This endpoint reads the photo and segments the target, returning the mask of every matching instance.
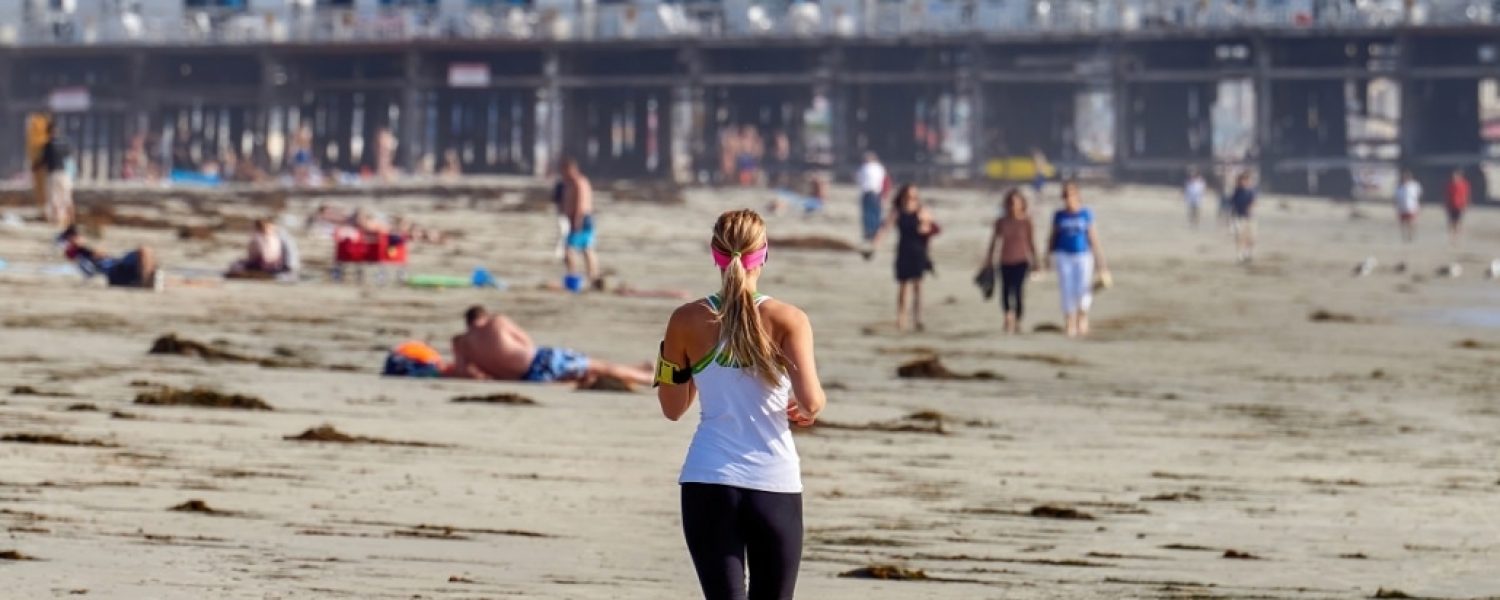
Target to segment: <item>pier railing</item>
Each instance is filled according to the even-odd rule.
[[[569,2],[541,0],[533,5],[477,5],[461,10],[406,8],[365,10],[331,9],[304,11],[185,11],[171,16],[99,9],[89,14],[42,12],[0,24],[0,44],[27,46],[93,44],[223,44],[389,42],[430,39],[615,41],[681,38],[885,38],[925,36],[1085,34],[1187,31],[1210,32],[1250,28],[1291,30],[1412,28],[1500,25],[1500,0],[1356,0],[861,0],[823,0],[819,2],[759,2],[752,0],[725,0],[714,2]]]

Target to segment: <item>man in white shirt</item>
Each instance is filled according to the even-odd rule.
[[[1420,206],[1422,187],[1414,178],[1412,173],[1408,170],[1402,172],[1401,182],[1396,189],[1395,200],[1401,234],[1403,241],[1409,243],[1414,241],[1416,217]]]
[[[886,187],[887,171],[873,152],[865,152],[863,163],[856,175],[856,180],[861,196],[861,211],[863,231],[863,238],[867,243],[872,241],[882,222],[881,200]]]
[[[1184,196],[1187,206],[1189,222],[1192,227],[1197,228],[1200,222],[1201,205],[1207,191],[1205,179],[1195,167],[1189,171],[1184,190]]]

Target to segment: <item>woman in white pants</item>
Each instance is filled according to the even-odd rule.
[[[1095,267],[1099,269],[1101,281],[1109,282],[1109,275],[1099,243],[1092,211],[1083,205],[1076,182],[1065,182],[1062,188],[1064,207],[1055,213],[1048,245],[1048,261],[1056,265],[1066,332],[1069,337],[1088,335],[1088,314],[1091,304]]]

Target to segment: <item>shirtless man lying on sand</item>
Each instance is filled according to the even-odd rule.
[[[505,316],[490,313],[481,306],[473,306],[465,312],[467,331],[453,338],[454,363],[447,372],[449,376],[461,378],[543,382],[589,382],[602,376],[616,378],[631,384],[646,386],[651,384],[653,377],[649,368],[624,366],[591,359],[570,349],[536,345],[526,332]]]

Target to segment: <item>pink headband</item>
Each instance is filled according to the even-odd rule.
[[[731,259],[738,258],[747,272],[763,265],[766,261],[769,249],[769,242],[758,250],[745,254],[736,253],[732,255],[724,253],[716,248],[711,248],[714,263],[721,271],[729,267]]]

